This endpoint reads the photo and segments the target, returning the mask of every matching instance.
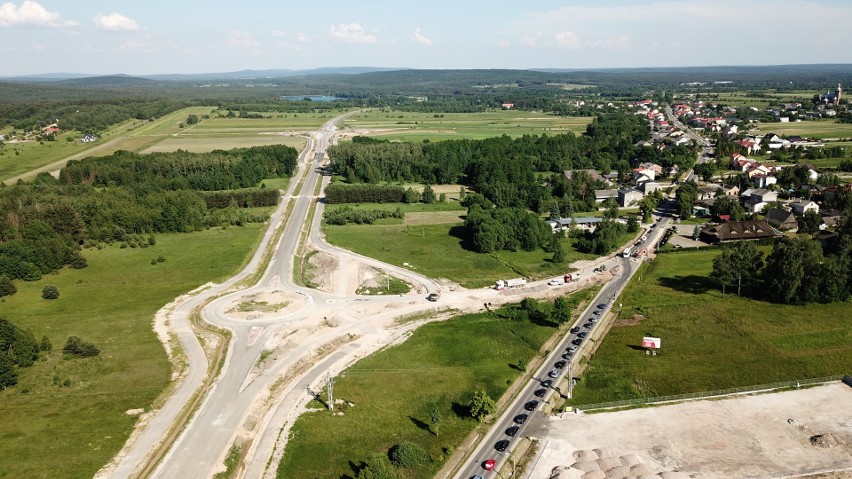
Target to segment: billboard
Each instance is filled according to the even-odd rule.
[[[661,340],[660,338],[652,337],[643,337],[642,343],[642,347],[649,348],[658,349],[660,348]]]

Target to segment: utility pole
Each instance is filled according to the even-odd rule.
[[[572,368],[572,364],[573,362],[569,360],[568,362],[567,369],[567,375],[569,383],[568,386],[568,391],[567,398],[570,399],[572,398],[573,386],[574,380],[573,382]]]
[[[327,380],[326,384],[328,403],[329,410],[333,411],[334,407],[333,393],[334,381],[329,371],[327,374]]]

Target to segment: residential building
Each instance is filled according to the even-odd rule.
[[[618,190],[614,189],[608,190],[595,190],[595,199],[596,203],[602,203],[611,198],[617,200],[619,196]]]
[[[772,226],[782,231],[796,232],[798,229],[798,223],[794,215],[790,211],[774,208],[767,210],[765,216],[765,220]]]
[[[618,202],[619,206],[623,207],[627,207],[634,206],[640,202],[643,199],[644,195],[642,192],[636,189],[619,189],[618,192]]]
[[[813,201],[807,200],[798,201],[792,202],[789,205],[794,215],[800,216],[804,215],[806,212],[811,211],[819,213],[819,205]]]
[[[780,237],[781,233],[764,220],[749,220],[747,221],[731,221],[717,225],[711,225],[702,229],[701,233],[701,237],[705,242],[716,243],[720,243],[745,240],[755,240]]]

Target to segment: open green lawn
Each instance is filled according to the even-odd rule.
[[[562,239],[566,257],[565,264],[555,264],[548,261],[552,255],[541,250],[512,252],[502,251],[492,254],[482,254],[463,247],[463,225],[459,223],[414,225],[392,224],[357,225],[336,226],[324,225],[327,240],[331,243],[392,264],[401,266],[408,262],[413,270],[434,278],[446,278],[459,283],[466,287],[480,287],[493,284],[495,280],[521,276],[536,279],[564,273],[571,262],[583,259],[592,259],[597,256],[578,252],[574,249],[575,239]],[[622,237],[620,245],[632,238],[633,234]]]
[[[712,268],[712,259],[720,250],[712,249],[704,251],[662,254],[650,265],[637,274],[619,301],[625,306],[619,318],[630,321],[635,313],[645,316],[639,324],[613,326],[575,390],[574,404],[586,404],[642,397],[649,397],[706,391],[849,373],[852,365],[852,316],[848,303],[795,306],[768,303],[721,293],[707,277]],[[645,334],[661,337],[662,347],[658,356],[646,356],[639,346]]]
[[[792,136],[797,136],[820,139],[825,138],[852,138],[852,124],[844,123],[839,123],[831,119],[785,123],[757,123],[757,126],[762,134],[774,133],[779,135]]]
[[[540,112],[508,110],[500,110],[481,113],[445,113],[441,114],[405,112],[381,110],[373,110],[347,117],[342,128],[362,128],[388,130],[369,134],[373,136],[400,141],[442,140],[460,138],[482,139],[505,134],[512,137],[517,137],[527,134],[557,134],[569,132],[582,133],[591,121],[591,117],[562,117]]]
[[[411,441],[428,451],[432,461],[418,468],[400,470],[400,479],[432,478],[448,453],[478,424],[466,417],[465,405],[475,389],[484,388],[496,401],[520,373],[515,366],[520,358],[531,359],[556,330],[551,324],[534,324],[524,319],[506,319],[510,306],[497,312],[467,315],[422,326],[406,341],[361,360],[335,380],[335,398],[354,403],[354,407],[337,407],[345,414],[337,416],[324,409],[302,415],[293,426],[284,456],[278,467],[278,478],[299,479],[355,477],[355,468],[372,453],[387,453],[388,449],[402,441]],[[437,436],[431,428],[431,410],[437,408],[442,418]],[[312,406],[321,407],[315,400]]]
[[[251,224],[245,227],[221,228],[186,234],[156,235],[156,245],[145,249],[111,247],[83,252],[90,266],[79,270],[65,270],[36,282],[16,282],[19,292],[0,303],[0,314],[20,326],[32,330],[37,339],[46,334],[53,345],[53,351],[30,368],[20,370],[20,384],[0,393],[0,478],[89,478],[121,448],[136,422],[124,414],[128,409],[149,407],[169,383],[171,369],[164,352],[151,327],[154,313],[177,296],[209,281],[220,280],[235,272],[260,238],[261,224]],[[69,335],[78,335],[101,348],[101,356],[87,359],[62,360],[61,347]],[[62,296],[55,300],[44,300],[40,296],[44,284],[56,284]],[[151,260],[164,255],[167,261],[152,265]],[[60,386],[66,379],[71,380],[68,388]]]

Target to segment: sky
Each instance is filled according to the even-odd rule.
[[[90,0],[0,0],[0,76],[62,72],[96,74],[144,74],[225,72],[249,69],[302,69],[355,66],[434,69],[501,68],[605,68],[852,63],[852,1],[846,0],[455,0],[407,1],[373,0],[279,1],[265,0],[144,1]]]

